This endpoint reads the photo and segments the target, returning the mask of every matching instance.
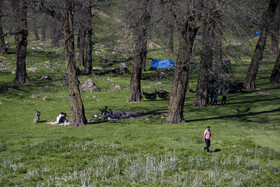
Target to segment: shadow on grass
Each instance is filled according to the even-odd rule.
[[[280,108],[276,109],[268,111],[256,112],[252,112],[245,114],[243,114],[230,115],[215,117],[211,118],[197,119],[189,120],[185,120],[185,122],[190,122],[205,121],[211,120],[224,119],[239,118],[249,116],[253,116],[261,114],[265,114],[269,113],[280,112]]]

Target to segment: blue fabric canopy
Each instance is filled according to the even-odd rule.
[[[173,68],[174,66],[174,60],[152,60],[151,68]]]

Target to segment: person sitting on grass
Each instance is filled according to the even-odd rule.
[[[107,115],[109,117],[114,117],[113,114],[112,110],[110,109],[109,108]]]
[[[46,122],[46,124],[57,125],[69,125],[70,124],[66,118],[66,116],[67,114],[63,112],[61,112],[57,117],[55,122]]]
[[[106,105],[101,111],[102,118],[103,117],[107,117],[108,113],[108,110],[107,112],[108,107]]]

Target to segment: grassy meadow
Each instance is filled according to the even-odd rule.
[[[92,119],[92,115],[99,113],[99,109],[108,106],[114,111],[127,111],[138,115],[136,117],[124,119],[117,123],[110,122],[96,123],[90,122],[88,126],[78,127],[51,125],[43,123],[47,121],[55,121],[56,117],[61,111],[69,113],[68,89],[65,80],[65,66],[63,55],[63,48],[53,49],[47,43],[43,45],[39,42],[31,41],[29,45],[27,59],[27,68],[37,67],[38,72],[27,72],[32,82],[24,85],[12,84],[15,74],[15,62],[14,45],[10,50],[11,54],[7,56],[0,56],[0,61],[9,72],[0,72],[0,186],[280,186],[280,85],[269,85],[269,76],[277,57],[266,54],[258,72],[257,81],[258,90],[232,94],[228,94],[227,105],[220,105],[221,95],[217,106],[199,108],[190,106],[194,100],[195,93],[187,93],[186,98],[184,112],[186,122],[182,124],[164,124],[169,100],[144,101],[140,103],[128,103],[130,75],[117,75],[113,74],[97,75],[93,77],[79,76],[80,82],[83,83],[90,78],[100,87],[101,91],[82,94],[87,120]],[[143,73],[142,91],[152,91],[162,88],[170,92],[172,84],[172,76],[162,79],[156,79],[153,71],[147,71]],[[244,56],[241,62],[232,60],[232,68],[235,79],[243,81],[250,61],[250,56]],[[96,46],[95,51],[95,61],[93,66],[99,66],[98,57],[104,55],[111,59],[121,57],[121,52],[113,53],[102,46]],[[209,125],[211,126],[213,141],[210,148],[214,153],[208,154],[201,149],[206,146],[202,140],[204,129]],[[167,56],[165,50],[152,50],[147,58],[170,59],[175,60],[176,56]],[[195,90],[197,77],[197,73],[191,74],[190,88]],[[32,123],[36,109],[41,111],[40,122],[36,124]],[[42,80],[41,76],[47,74],[51,76],[53,80]],[[123,89],[110,91],[115,84],[119,84]]]

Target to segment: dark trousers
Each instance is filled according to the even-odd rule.
[[[213,105],[217,106],[215,105],[217,105],[217,100],[214,100]]]
[[[226,104],[226,96],[223,96],[222,99],[221,104]]]
[[[207,146],[203,149],[208,151],[206,152],[211,152],[209,151],[210,143],[210,139],[205,139],[206,145]]]

